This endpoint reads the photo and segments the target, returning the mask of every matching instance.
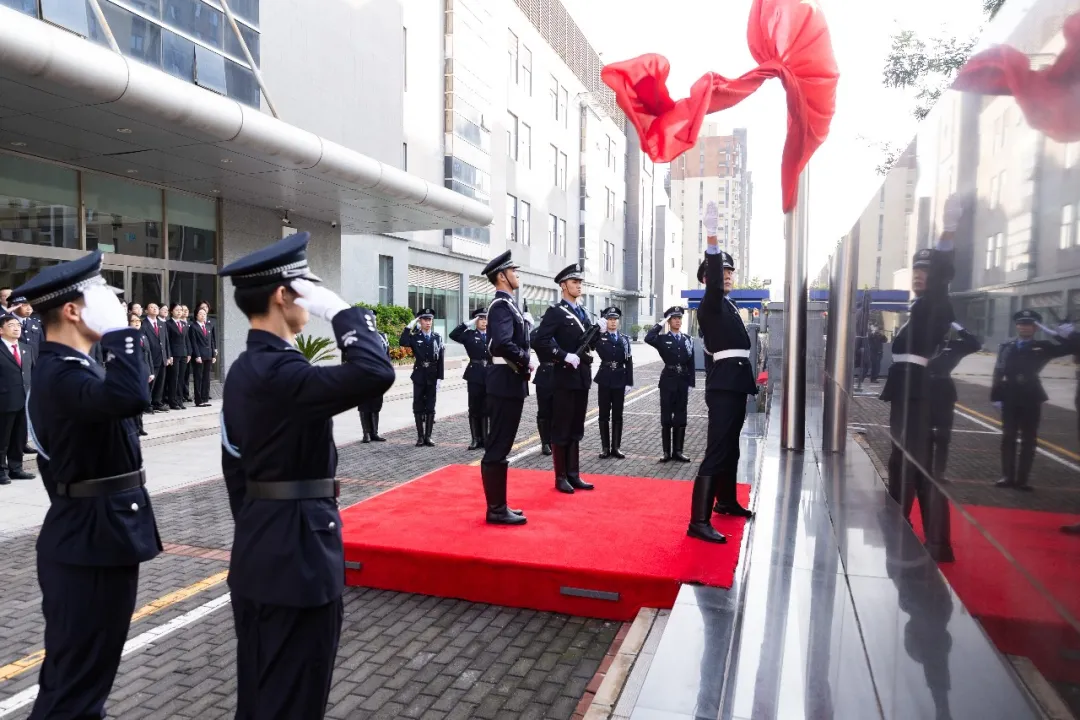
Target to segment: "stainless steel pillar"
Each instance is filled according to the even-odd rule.
[[[798,199],[795,209],[786,215],[786,273],[784,295],[784,337],[782,391],[781,440],[783,449],[800,451],[804,449],[806,404],[806,339],[808,291],[807,265],[809,166],[800,175],[798,186]]]
[[[858,244],[856,236],[850,236],[841,242],[831,260],[828,311],[826,362],[824,384],[822,450],[831,453],[843,453],[846,446],[848,408],[853,379],[853,365],[855,341],[855,326],[854,317],[857,286]]]

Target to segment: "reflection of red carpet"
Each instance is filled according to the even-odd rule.
[[[363,563],[360,570],[347,570],[347,584],[616,620],[631,620],[641,607],[672,607],[681,581],[731,587],[745,521],[729,518],[714,518],[714,526],[729,537],[726,545],[711,545],[685,536],[690,506],[691,482],[616,476],[589,475],[597,490],[566,496],[555,491],[551,471],[509,469],[509,505],[525,511],[529,523],[519,529],[486,525],[479,467],[450,465],[342,511],[346,561]],[[567,589],[606,592],[608,599],[567,595]],[[746,503],[749,486],[740,486],[740,498]]]
[[[942,571],[970,613],[977,618],[1003,653],[1027,657],[1052,681],[1080,683],[1080,637],[1055,609],[1047,594],[1075,617],[1080,617],[1080,538],[1060,534],[1059,526],[1078,520],[1074,515],[968,505],[964,507],[987,533],[1015,559],[1013,563],[954,508],[952,512],[952,540],[957,562],[940,565]],[[923,537],[917,502],[911,518],[917,534]],[[1028,576],[1032,577],[1045,589],[1045,593],[1035,588]]]

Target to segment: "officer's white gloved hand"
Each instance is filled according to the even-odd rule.
[[[964,330],[963,326],[956,322],[952,322],[951,324],[952,328],[958,332],[960,332]]]
[[[998,411],[1002,410],[1003,404],[1001,401],[995,401],[991,403]]]
[[[524,320],[530,325],[535,325],[534,318],[530,312],[526,311],[523,315]]]
[[[1076,332],[1074,323],[1062,323],[1057,328],[1057,334],[1061,337],[1068,337]]]
[[[316,285],[309,280],[301,279],[296,279],[291,282],[290,286],[299,296],[295,302],[300,306],[307,309],[309,313],[330,322],[336,314],[349,308],[349,304],[328,288]]]
[[[84,306],[81,311],[81,317],[86,326],[96,334],[103,335],[109,332],[129,328],[126,309],[114,292],[103,284],[91,287],[84,291],[83,296]]]
[[[441,388],[441,384],[442,380],[440,379],[441,380],[437,380],[436,385],[437,391]]]
[[[660,334],[669,334],[670,330],[669,320],[665,319],[663,323],[657,325],[661,328]]]
[[[412,330],[416,327],[419,322],[420,317],[416,317],[409,323],[408,323],[406,327],[410,330]]]
[[[631,386],[626,386],[624,390],[624,396],[629,394],[632,388]]]
[[[958,194],[954,194],[949,196],[944,205],[943,214],[943,223],[942,227],[944,232],[955,232],[963,215],[964,210],[962,197]]]
[[[717,235],[718,221],[718,209],[715,202],[710,201],[706,207],[703,219],[704,228],[708,237],[713,237]]]
[[[579,368],[580,362],[579,356],[573,353],[567,353],[564,359],[564,362],[570,365],[575,369]]]
[[[530,373],[534,373],[539,366],[539,361],[534,355],[530,354],[529,359],[529,369]]]
[[[478,317],[474,317],[469,320],[466,324],[467,327],[471,329],[475,329],[477,325],[478,321]]]

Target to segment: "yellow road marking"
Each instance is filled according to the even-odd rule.
[[[132,623],[156,613],[206,590],[221,584],[227,579],[228,571],[222,571],[181,589],[158,598],[137,610],[132,617]],[[12,679],[38,666],[43,662],[45,655],[45,650],[39,650],[0,668],[0,681]]]
[[[1053,443],[1040,438],[1038,438],[1037,443],[1045,448],[1051,449],[1068,457],[1074,460],[1080,461],[1080,455]],[[1002,422],[995,418],[988,416],[961,404],[957,402],[956,406],[964,411],[998,427],[1002,427]]]

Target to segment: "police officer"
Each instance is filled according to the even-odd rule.
[[[928,370],[930,386],[931,470],[934,478],[940,483],[947,482],[945,475],[953,425],[955,404],[958,398],[956,387],[951,374],[963,358],[982,349],[978,338],[969,332],[958,323],[952,322],[954,334],[930,360]]]
[[[493,360],[486,370],[486,398],[489,432],[485,439],[485,451],[481,464],[481,474],[486,503],[486,523],[501,525],[521,525],[527,522],[521,510],[510,509],[507,504],[507,458],[515,440],[528,388],[529,375],[538,365],[530,355],[529,333],[534,319],[519,309],[512,293],[519,285],[517,269],[509,250],[489,262],[482,272],[495,287],[495,297],[488,309],[488,348]]]
[[[18,294],[11,300],[10,311],[21,319],[22,327],[22,342],[29,344],[36,354],[44,337],[44,331],[40,318],[33,314],[33,305],[24,295]]]
[[[324,717],[343,616],[344,556],[337,500],[337,452],[333,436],[332,417],[388,390],[395,378],[371,310],[352,306],[318,283],[307,264],[308,233],[298,233],[229,264],[219,274],[232,278],[235,303],[250,321],[246,347],[231,367],[224,385],[222,415],[222,465],[235,527],[228,580],[237,639],[237,718],[281,719]],[[330,323],[344,362],[336,366],[312,366],[296,348],[293,341],[313,315]]]
[[[590,350],[595,347],[599,335],[598,330],[593,330],[587,311],[577,303],[582,291],[582,275],[576,263],[565,268],[556,275],[555,282],[562,290],[562,302],[549,308],[542,319],[536,336],[537,354],[542,358],[553,362],[552,442],[555,486],[560,492],[571,494],[576,490],[593,490],[593,485],[582,480],[579,473],[579,444],[584,435],[584,423],[588,402],[589,389],[592,379]]]
[[[102,254],[96,250],[82,258],[43,269],[15,293],[34,303],[43,314],[48,340],[40,343],[27,404],[30,437],[39,449],[39,468],[51,503],[37,539],[37,568],[45,625],[45,655],[39,676],[39,692],[30,718],[104,718],[104,707],[117,671],[135,605],[140,563],[153,559],[162,549],[148,495],[135,419],[151,401],[147,369],[143,366],[138,331],[128,326],[125,308],[100,274]],[[107,362],[103,368],[88,356],[92,345],[99,340]]]
[[[1029,478],[1035,454],[1042,404],[1049,399],[1038,375],[1050,360],[1077,352],[1076,336],[1063,332],[1067,339],[1063,343],[1058,336],[1051,340],[1034,340],[1037,326],[1041,327],[1042,317],[1037,311],[1026,309],[1016,313],[1013,317],[1018,337],[1000,345],[994,370],[991,391],[991,402],[1001,411],[1003,424],[1001,446],[1002,478],[995,484],[999,487],[1030,491]],[[1020,443],[1019,458],[1016,451],[1018,435]],[[1057,336],[1057,332],[1044,328],[1048,333]]]
[[[414,358],[414,365],[411,377],[413,384],[413,410],[418,437],[415,447],[434,446],[431,437],[435,417],[436,395],[444,376],[445,345],[439,333],[432,331],[434,310],[426,307],[416,311],[416,317],[403,330],[399,340],[400,346],[411,348]]]
[[[704,260],[699,267],[698,278],[706,287],[697,315],[703,336],[704,353],[713,357],[708,369],[705,391],[709,422],[706,453],[694,482],[689,536],[710,542],[723,543],[727,538],[710,526],[711,512],[747,518],[754,514],[740,505],[737,498],[737,479],[740,433],[745,420],[747,395],[756,394],[757,388],[749,360],[750,338],[735,305],[727,296],[733,286],[734,264],[730,255],[720,250],[716,236],[718,213],[715,202],[707,205],[704,223],[708,233],[708,246]],[[715,497],[717,505],[709,507]]]
[[[660,391],[663,456],[661,461],[666,462],[674,459],[681,462],[690,462],[690,458],[683,454],[687,421],[688,390],[696,385],[696,373],[694,355],[693,339],[681,333],[681,327],[684,310],[680,305],[666,309],[664,323],[655,325],[645,336],[645,342],[656,348],[664,365],[658,385]]]
[[[553,378],[554,372],[554,362],[547,360],[540,360],[533,379],[536,391],[537,405],[537,427],[539,436],[541,440],[541,454],[549,457],[552,453],[551,444],[551,429],[552,407],[554,392]],[[530,334],[530,345],[536,348],[536,338],[539,328],[534,328]]]
[[[361,402],[358,407],[363,432],[362,443],[379,442],[385,442],[386,438],[378,435],[379,419],[383,404],[383,396],[380,395]],[[387,334],[378,332],[388,359],[390,351]]]
[[[450,339],[465,346],[469,361],[463,376],[467,383],[468,395],[468,414],[471,437],[470,450],[483,449],[486,430],[486,370],[491,358],[487,348],[487,309],[478,308],[471,313],[469,322],[461,324],[450,333]]]
[[[599,459],[611,457],[624,460],[625,456],[621,451],[623,424],[623,412],[625,396],[633,385],[633,361],[629,336],[617,332],[622,310],[616,307],[608,307],[600,312],[606,323],[606,331],[600,334],[595,348],[600,360],[600,367],[595,378],[598,389],[599,411],[599,424],[602,448]]]

